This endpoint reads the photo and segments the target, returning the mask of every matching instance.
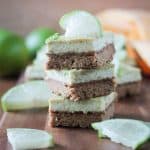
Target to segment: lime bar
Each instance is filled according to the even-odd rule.
[[[117,99],[117,95],[115,91],[116,84],[114,77],[114,66],[112,63],[113,57],[115,53],[115,50],[113,42],[113,36],[104,34],[100,23],[95,16],[85,11],[76,10],[68,13],[63,16],[59,21],[60,25],[64,31],[64,35],[56,34],[46,40],[47,49],[47,53],[48,59],[46,65],[45,78],[48,84],[49,88],[55,95],[50,97],[49,102],[49,120],[48,125],[54,127],[77,127],[86,128],[90,127],[91,123],[108,119],[113,117],[115,104],[115,100]]]
[[[51,93],[48,87],[46,82],[44,81],[40,81],[40,80],[38,81],[33,81],[27,82],[23,84],[17,86],[11,89],[7,92],[4,95],[1,100],[2,106],[4,111],[8,111],[19,110],[26,109],[37,108],[48,107],[48,100],[51,95]]]
[[[33,129],[21,128],[9,128],[11,129],[7,129],[7,135],[8,139],[14,150],[29,149],[36,149],[52,147],[54,145],[53,142],[53,138],[51,134],[45,131]]]
[[[48,49],[48,56],[47,69],[64,69],[62,68],[71,69],[89,69],[99,67],[101,67],[112,61],[113,57],[113,55],[115,52],[111,35],[106,36],[102,34],[102,28],[96,17],[87,12],[83,11],[74,11],[64,15],[60,20],[60,24],[61,26],[65,31],[66,32],[62,35],[55,34],[54,36],[47,39],[46,42]]]
[[[75,127],[80,127],[84,128],[86,127],[90,127],[91,123],[97,121],[108,119],[113,116],[115,103],[116,98],[117,94],[114,92],[112,92],[112,93],[106,96],[103,96],[80,101],[74,102],[67,99],[63,97],[55,95],[52,96],[49,101],[49,113],[50,117],[49,125],[54,127],[58,126]]]

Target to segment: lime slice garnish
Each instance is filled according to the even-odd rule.
[[[149,139],[150,135],[150,129],[142,122],[137,120],[127,119],[112,119],[101,122],[93,123],[92,126],[94,129],[98,130],[99,136],[100,137],[109,137],[113,142],[120,143],[128,147],[135,149],[143,143],[147,141]]]
[[[7,92],[4,95],[1,100],[2,100],[2,106],[4,111],[9,111],[25,109],[38,108],[44,107],[48,107],[48,100],[51,94],[51,93],[46,82],[44,81],[40,81],[41,80],[37,81],[32,81],[24,83],[25,84],[18,85],[15,87],[11,89]]]
[[[34,129],[18,128],[9,128],[11,129],[7,129],[7,133],[8,139],[12,146],[14,150],[19,149],[34,149],[45,148],[52,147],[54,145],[53,142],[53,138],[51,134],[45,131]]]
[[[92,37],[97,38],[101,36],[102,34],[102,28],[100,24],[100,23],[96,17],[89,13],[85,11],[81,11],[77,10],[66,14],[62,17],[61,18],[59,22],[60,26],[66,31],[65,34],[66,37]]]

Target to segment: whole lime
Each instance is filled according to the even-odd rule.
[[[4,40],[6,38],[13,35],[13,34],[15,34],[10,31],[6,29],[0,29],[0,42]]]
[[[48,37],[54,35],[52,34],[56,33],[56,31],[52,29],[46,28],[40,28],[33,30],[26,38],[26,45],[29,51],[31,59],[32,59],[37,55],[35,54],[39,51],[37,50],[40,50],[45,43],[45,41]]]
[[[0,76],[10,76],[18,74],[27,64],[29,59],[28,51],[25,45],[24,40],[23,38],[8,31],[8,32],[4,30],[0,30]]]

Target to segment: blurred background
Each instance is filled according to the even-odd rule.
[[[148,0],[87,0],[36,0],[0,0],[0,27],[2,27],[10,29],[22,35],[25,35],[33,29],[38,27],[45,26],[54,28],[58,30],[59,30],[58,19],[65,13],[75,9],[82,9],[87,10],[93,13],[96,13],[107,8],[131,8],[138,9],[150,10],[150,1]]]

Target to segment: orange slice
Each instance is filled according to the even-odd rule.
[[[149,75],[150,77],[150,42],[148,41],[132,41],[131,40],[130,45],[133,49],[132,48],[132,52],[134,56],[134,57],[136,60],[138,64],[141,68],[144,74]]]
[[[116,33],[120,33],[125,35],[128,39],[145,40],[146,38],[146,34],[144,29],[143,24],[137,14],[133,12],[128,10],[118,9],[110,9],[102,12],[97,15],[100,20],[101,20],[103,28],[106,30],[111,31]]]

